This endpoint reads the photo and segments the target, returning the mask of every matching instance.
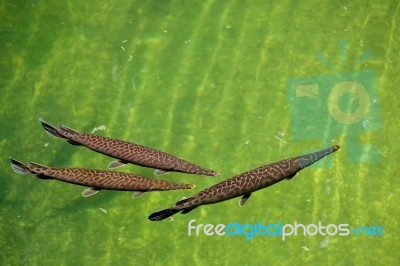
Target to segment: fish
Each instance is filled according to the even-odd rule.
[[[134,191],[133,198],[136,198],[149,191],[161,191],[185,189],[191,189],[196,186],[192,184],[175,183],[162,180],[157,180],[138,175],[127,173],[104,170],[77,168],[68,168],[50,167],[31,162],[26,165],[12,158],[8,158],[11,160],[11,166],[14,171],[19,174],[35,174],[38,178],[46,180],[50,179],[54,179],[68,183],[89,187],[82,192],[82,197],[88,197],[98,193],[101,189],[124,191]]]
[[[339,144],[313,153],[279,161],[271,164],[265,165],[230,178],[205,189],[194,196],[176,202],[175,206],[151,214],[148,219],[152,221],[158,221],[163,220],[179,212],[185,214],[193,210],[202,205],[214,204],[241,196],[239,203],[241,207],[247,202],[253,192],[265,188],[285,179],[290,180],[301,170],[316,162],[339,149]]]
[[[213,170],[196,165],[170,154],[148,147],[112,138],[91,134],[78,133],[78,132],[62,124],[58,130],[40,118],[43,127],[48,134],[52,136],[67,139],[69,144],[84,146],[92,150],[119,160],[111,162],[108,166],[111,169],[121,167],[128,163],[156,169],[154,174],[161,175],[170,172],[180,172],[184,173],[211,176],[216,176],[220,174]]]

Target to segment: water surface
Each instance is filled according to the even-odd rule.
[[[397,154],[398,156],[399,70],[400,38],[398,29],[400,13],[398,1],[330,1],[317,4],[313,1],[177,1],[19,1],[3,1],[0,5],[0,91],[0,151],[0,217],[1,265],[14,265],[219,265],[393,265],[400,260],[398,231],[399,197]],[[103,191],[88,199],[79,196],[84,188],[55,181],[40,180],[31,175],[16,175],[10,168],[8,155],[24,162],[33,161],[47,165],[106,169],[110,158],[48,136],[40,126],[39,116],[54,124],[65,124],[81,132],[91,132],[98,127],[97,134],[126,140],[163,150],[200,165],[219,171],[221,176],[209,177],[171,173],[162,177],[171,181],[195,183],[198,187],[193,191],[153,192],[134,200],[129,192]],[[343,148],[324,163],[304,170],[289,182],[285,181],[253,194],[244,207],[238,207],[238,199],[199,208],[186,215],[179,214],[164,222],[149,222],[147,216],[224,179],[267,163],[319,149],[338,143]],[[349,224],[353,228],[364,225],[384,227],[383,236],[350,235],[346,236],[293,236],[283,241],[280,237],[256,236],[248,242],[244,236],[188,236],[188,221],[196,218],[196,224],[262,223]],[[324,86],[328,76],[336,75],[332,82],[340,82],[349,77],[340,73],[359,73],[358,80],[372,80],[364,84],[375,110],[368,113],[369,117],[353,124],[341,123],[327,115],[329,102],[325,99],[332,88]],[[291,89],[315,76],[326,94],[313,95],[310,102],[298,102]],[[359,98],[344,94],[338,103],[345,113],[352,113],[364,104]],[[120,170],[154,177],[152,170],[130,165]],[[365,77],[362,71],[373,71]]]

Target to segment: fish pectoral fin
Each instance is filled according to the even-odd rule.
[[[87,188],[89,189],[85,189],[82,193],[82,197],[89,197],[99,192],[100,190],[101,189],[93,188]]]
[[[244,195],[243,196],[240,200],[239,202],[239,206],[242,207],[247,201],[251,195],[251,193],[248,193]]]
[[[146,191],[136,191],[132,194],[132,198],[135,199],[143,195]]]
[[[160,170],[161,169],[156,169],[154,172],[155,175],[158,176],[163,175],[168,173],[168,171]]]
[[[290,175],[286,178],[288,182],[289,181],[297,174],[297,173],[298,172],[295,173]]]
[[[120,160],[115,160],[117,161],[113,161],[108,164],[108,168],[111,169],[119,168],[124,166],[128,163],[125,162]]]

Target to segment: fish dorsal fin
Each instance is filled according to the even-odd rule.
[[[251,193],[248,193],[244,195],[243,196],[240,200],[239,202],[239,206],[242,207],[247,201],[251,195]]]
[[[117,161],[113,161],[108,164],[108,168],[110,169],[114,169],[122,167],[126,165],[127,163],[123,161],[119,160],[115,160]]]
[[[48,168],[48,167],[38,163],[32,162],[29,163],[29,164],[36,167],[44,168]]]
[[[193,197],[188,197],[190,198],[187,198],[180,200],[176,202],[176,205],[179,205],[187,202],[193,199]]]
[[[82,193],[82,197],[89,197],[99,192],[101,190],[97,188],[87,188],[89,189],[85,189]]]
[[[146,191],[136,191],[132,194],[132,198],[135,199],[143,195]]]
[[[64,125],[61,125],[60,128],[61,130],[72,134],[79,134],[79,132],[77,132],[77,131],[70,128]]]
[[[157,169],[154,171],[154,174],[157,176],[163,175],[168,173],[168,172],[163,170]]]

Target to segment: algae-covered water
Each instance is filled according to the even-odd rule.
[[[400,74],[400,4],[396,1],[56,1],[26,1],[6,0],[0,2],[0,153],[0,265],[396,265],[400,262],[398,159],[399,149]],[[140,198],[132,199],[131,192],[103,191],[89,198],[80,197],[84,187],[50,180],[41,180],[32,175],[18,175],[12,171],[8,157],[54,166],[106,169],[111,158],[46,135],[39,121],[40,116],[53,125],[64,124],[78,131],[121,139],[160,149],[221,173],[218,177],[212,177],[172,173],[156,177],[151,169],[129,165],[118,170],[178,182],[197,184],[193,191],[148,192]],[[237,199],[198,208],[187,214],[179,214],[160,222],[148,221],[148,216],[229,177],[268,163],[321,149],[336,144],[342,145],[340,150],[312,167],[303,170],[294,178],[254,193],[244,207],[239,207]]]

